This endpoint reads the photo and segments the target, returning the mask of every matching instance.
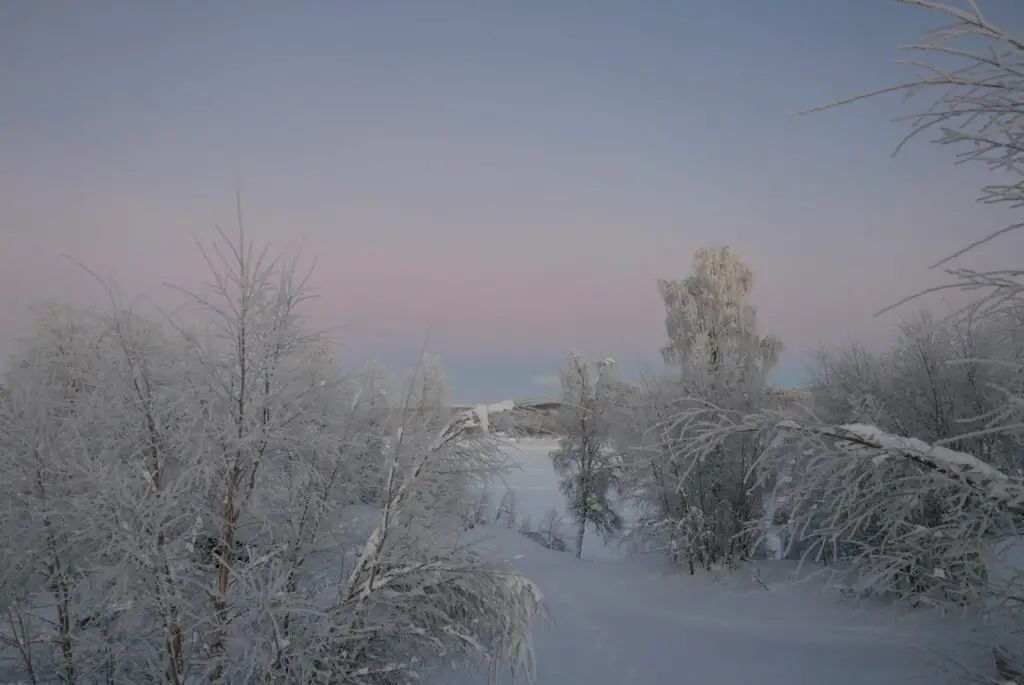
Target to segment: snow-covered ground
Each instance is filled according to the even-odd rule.
[[[490,544],[544,590],[554,624],[536,634],[539,685],[664,685],[689,682],[698,685],[898,685],[957,682],[956,662],[986,668],[986,657],[970,646],[971,636],[964,623],[928,616],[900,617],[882,606],[859,607],[816,585],[789,582],[792,562],[768,562],[757,570],[765,586],[753,580],[750,569],[729,574],[689,576],[671,572],[651,558],[627,558],[603,549],[599,538],[589,536],[582,562],[567,553],[553,552],[510,530],[497,530]],[[521,441],[512,451],[523,468],[508,477],[508,485],[517,491],[519,516],[530,515],[535,523],[553,506],[565,511],[547,455],[554,445],[553,441]]]

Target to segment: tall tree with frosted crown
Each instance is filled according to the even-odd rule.
[[[695,253],[692,275],[682,280],[660,279],[657,284],[666,309],[665,323],[669,341],[661,351],[665,361],[670,364],[691,367],[702,367],[713,376],[728,371],[747,379],[762,377],[775,363],[781,350],[781,342],[773,336],[760,337],[757,330],[757,310],[750,302],[754,282],[753,271],[730,246],[709,246],[700,249]]]
[[[712,452],[696,459],[689,447],[715,428],[718,416],[729,411],[753,411],[765,401],[766,376],[778,359],[782,344],[775,336],[759,334],[756,309],[752,303],[753,272],[730,247],[709,246],[696,251],[692,274],[681,280],[659,280],[658,285],[666,310],[667,345],[662,349],[664,360],[678,371],[670,377],[646,382],[631,420],[635,443],[625,453],[628,461],[627,488],[640,516],[630,533],[637,542],[660,549],[677,562],[685,563],[691,568],[748,559],[755,541],[744,532],[748,521],[762,514],[761,490],[752,484],[749,470],[765,447],[762,440],[739,436],[718,442]]]

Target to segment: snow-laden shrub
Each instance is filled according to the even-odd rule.
[[[821,354],[809,389],[816,420],[824,424],[865,422],[888,434],[935,443],[972,455],[1014,477],[1023,474],[1019,438],[1011,432],[986,430],[1005,404],[1005,394],[997,385],[1006,368],[1020,360],[1019,351],[1007,336],[1017,329],[1016,311],[980,320],[965,319],[937,320],[924,312],[901,327],[901,334],[890,350],[874,355],[856,346]],[[811,540],[807,551],[819,557],[861,559],[869,549],[870,570],[858,563],[863,576],[875,579],[868,588],[890,593],[899,586],[898,595],[934,601],[937,592],[945,599],[965,604],[987,591],[987,574],[978,549],[962,548],[961,538],[981,532],[960,529],[968,519],[980,525],[988,519],[974,515],[972,508],[985,512],[985,503],[911,460],[891,460],[873,467],[873,475],[862,479],[847,471],[846,477],[858,485],[856,500],[874,509],[857,512],[857,526],[837,523],[852,514],[849,485],[841,498],[827,488],[812,500],[798,496],[789,503],[790,514],[829,523],[837,533]],[[806,486],[807,475],[824,456],[814,451],[795,463],[798,491]],[[889,537],[884,519],[889,508],[897,509],[904,525],[918,534]],[[959,549],[960,559],[949,559],[951,548]]]
[[[547,511],[535,530],[529,517],[522,522],[519,528],[519,533],[545,547],[557,551],[564,552],[569,550],[564,537],[564,522],[556,509],[552,508]]]

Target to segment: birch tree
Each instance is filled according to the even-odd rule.
[[[749,479],[750,470],[764,446],[757,435],[739,435],[716,444],[713,452],[696,456],[687,446],[715,424],[712,417],[719,411],[752,411],[763,406],[766,376],[778,358],[782,344],[773,336],[764,336],[758,331],[756,309],[752,303],[753,272],[729,247],[707,247],[696,252],[692,275],[682,280],[661,280],[659,287],[666,310],[666,331],[670,342],[662,351],[672,375],[646,380],[637,400],[635,442],[629,453],[630,494],[641,514],[631,538],[644,545],[653,545],[693,571],[697,565],[708,567],[747,558],[754,550],[746,531],[747,522],[761,514],[760,489]]]
[[[721,385],[728,381],[742,383],[763,381],[764,376],[777,361],[781,348],[781,342],[774,336],[760,336],[757,325],[757,310],[750,300],[754,284],[754,273],[730,246],[710,246],[699,249],[694,256],[692,275],[682,280],[658,280],[658,286],[666,311],[665,325],[669,341],[662,351],[665,362],[691,374],[697,373],[702,380],[712,380]]]
[[[568,501],[568,508],[577,526],[575,552],[577,559],[581,557],[586,529],[590,527],[606,538],[618,532],[622,526],[622,519],[611,497],[619,482],[619,460],[610,439],[614,361],[607,360],[601,364],[599,376],[595,381],[586,362],[575,352],[570,352],[561,375],[562,397],[558,417],[560,439],[558,449],[550,454],[553,464],[560,477],[560,488]]]

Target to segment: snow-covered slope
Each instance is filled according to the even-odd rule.
[[[812,586],[785,581],[788,562],[771,562],[759,571],[766,586],[752,580],[750,570],[714,578],[709,575],[686,576],[668,572],[654,560],[600,554],[596,537],[581,562],[569,554],[548,550],[511,530],[498,530],[490,543],[496,551],[540,585],[549,604],[554,624],[537,633],[538,682],[543,685],[667,685],[684,682],[702,685],[901,685],[942,682],[949,674],[936,671],[951,668],[950,658],[984,664],[984,658],[961,644],[966,641],[964,624],[921,616],[900,618],[882,608],[860,609]],[[530,515],[535,522],[552,506],[562,509],[562,502],[547,455],[555,444],[547,441],[522,441],[512,451],[523,467],[507,480],[517,492],[520,516]],[[468,679],[466,683],[485,683],[484,679]]]

